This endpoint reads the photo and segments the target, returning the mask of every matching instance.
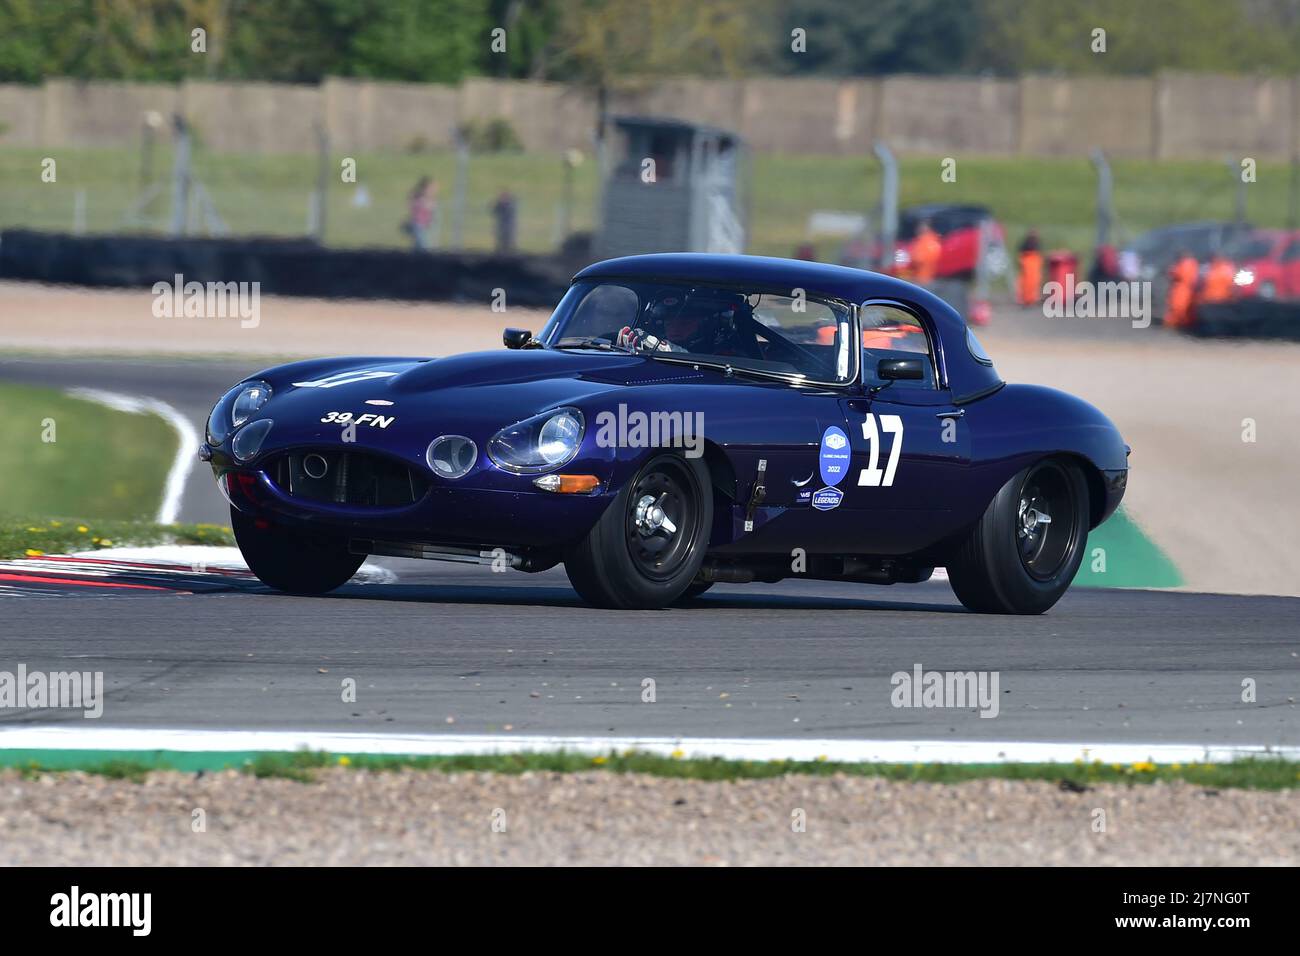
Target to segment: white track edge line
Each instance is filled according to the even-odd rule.
[[[69,395],[129,413],[153,413],[163,418],[177,434],[179,446],[166,478],[164,496],[155,521],[160,524],[172,524],[178,519],[184,489],[195,460],[199,439],[197,431],[187,418],[166,402],[146,396],[136,396],[89,388],[74,388],[67,391]]]
[[[1300,746],[1211,744],[1036,742],[1024,741],[869,740],[750,738],[432,734],[372,734],[349,732],[207,730],[52,726],[0,729],[0,750],[248,751],[290,752],[304,749],[330,752],[393,755],[461,755],[567,751],[597,755],[634,749],[657,754],[748,760],[827,760],[837,762],[920,763],[1066,763],[1075,761],[1131,764],[1142,761],[1161,763],[1220,763],[1248,757],[1300,758]]]

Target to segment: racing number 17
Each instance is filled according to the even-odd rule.
[[[877,424],[877,416],[873,413],[868,413],[862,424],[862,432],[869,449],[868,465],[859,472],[858,486],[892,486],[902,449],[904,425],[900,416],[887,414],[879,416],[879,428]],[[884,471],[879,468],[880,444],[880,430],[895,436],[891,445],[888,462]]]

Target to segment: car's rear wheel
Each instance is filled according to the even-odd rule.
[[[1067,590],[1079,567],[1085,551],[1089,519],[1089,500],[1086,480],[1077,465],[1060,459],[1045,459],[1021,471],[1004,485],[949,562],[947,570],[951,586],[962,604],[972,610],[985,613],[1040,614],[1051,608]]]
[[[713,503],[708,472],[702,461],[664,452],[651,458],[620,492],[584,540],[565,555],[565,569],[574,588],[584,600],[597,606],[620,608],[662,608],[681,597],[696,578],[708,544],[708,529],[712,526]]]
[[[299,594],[321,594],[338,588],[353,576],[364,560],[364,555],[349,554],[346,540],[301,534],[266,522],[260,522],[231,507],[232,530],[243,557],[255,575],[265,584],[278,590]]]

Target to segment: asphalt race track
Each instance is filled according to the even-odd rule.
[[[205,594],[164,591],[0,596],[0,635],[7,658],[26,662],[29,670],[103,670],[107,692],[103,723],[123,727],[339,730],[365,732],[1003,740],[1293,745],[1300,737],[1300,716],[1294,702],[1300,687],[1300,599],[1077,589],[1044,617],[985,617],[963,611],[943,583],[888,588],[813,582],[717,587],[687,607],[658,612],[606,612],[581,606],[560,570],[532,576],[477,567],[396,561],[397,583],[350,585],[328,598],[295,598],[239,582]],[[894,708],[890,675],[920,663],[926,670],[988,670],[1000,673],[999,715],[989,720],[972,711]],[[79,712],[5,710],[5,726],[65,719],[85,726]],[[1242,679],[1257,681],[1258,703],[1241,703]],[[357,703],[342,703],[341,680],[356,679]],[[656,681],[656,703],[641,702],[641,681]]]
[[[108,696],[102,723],[119,727],[171,727],[423,733],[769,737],[1292,745],[1300,741],[1300,598],[1075,589],[1044,617],[1020,618],[974,615],[961,608],[944,582],[892,587],[794,581],[773,585],[719,586],[689,606],[662,612],[608,612],[582,606],[560,569],[536,575],[426,562],[385,561],[398,575],[395,583],[352,584],[326,599],[276,595],[252,581],[203,572],[155,591],[17,584],[0,590],[0,650],[33,670],[104,671]],[[70,359],[3,359],[0,379],[61,388],[85,386],[159,398],[173,405],[200,427],[220,391],[255,369],[252,363]],[[998,714],[892,707],[890,676],[920,664],[926,670],[996,671],[1000,678]],[[181,520],[226,522],[226,513],[206,468],[196,463],[183,499]],[[82,722],[80,712],[2,710],[2,726]],[[343,703],[340,686],[348,676],[357,680],[357,703]],[[1256,703],[1242,703],[1242,681],[1256,681]],[[641,702],[643,679],[655,680],[656,702]]]

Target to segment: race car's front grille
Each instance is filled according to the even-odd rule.
[[[430,481],[417,471],[391,459],[366,453],[308,449],[286,453],[269,463],[266,469],[268,475],[279,488],[291,496],[324,502],[365,507],[399,507],[419,501],[429,489]]]

